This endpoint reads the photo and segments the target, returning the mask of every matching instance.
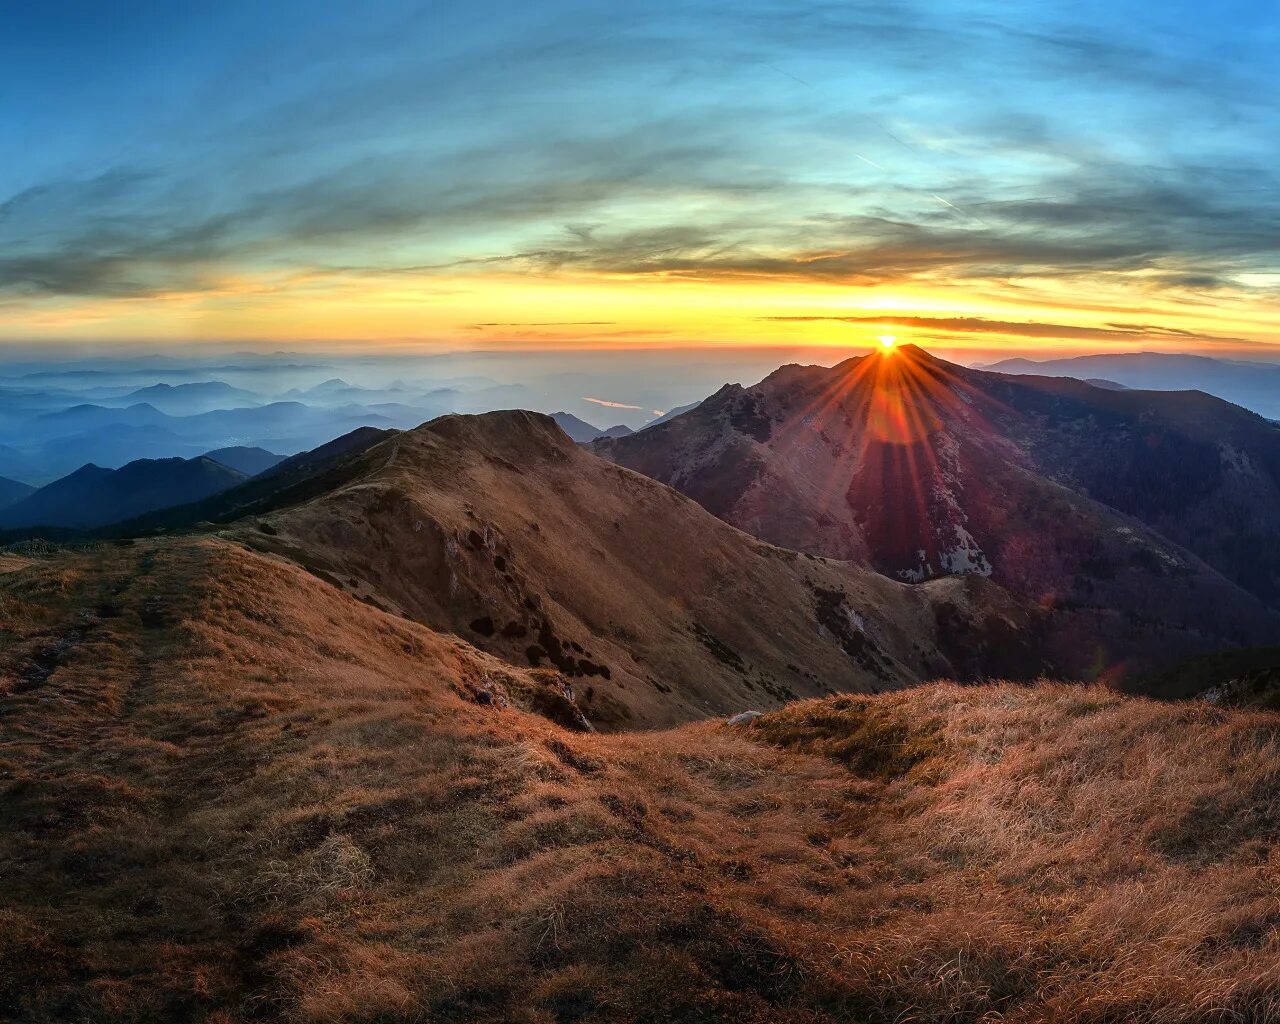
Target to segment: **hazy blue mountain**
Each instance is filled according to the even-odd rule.
[[[161,528],[183,527],[206,521],[223,522],[251,514],[261,514],[280,506],[307,500],[348,482],[353,465],[358,465],[360,454],[397,432],[362,426],[313,449],[287,458],[264,472],[231,488],[189,503],[155,510],[125,522],[114,524],[108,532],[124,534]]]
[[[150,404],[137,403],[123,408],[111,408],[95,404],[82,404],[35,417],[27,426],[32,436],[45,437],[60,437],[117,425],[138,426],[165,426],[171,417]]]
[[[36,479],[39,469],[29,456],[14,448],[0,444],[0,475],[21,480],[28,481]]]
[[[286,456],[280,455],[260,447],[232,446],[205,452],[203,456],[252,477],[262,473],[285,460]]]
[[[589,423],[570,413],[562,411],[551,413],[551,417],[562,430],[573,440],[580,443],[592,441],[605,436],[605,431]]]
[[[50,526],[85,529],[104,525],[156,509],[199,500],[234,486],[247,478],[245,474],[207,458],[138,460],[115,470],[90,464],[37,490],[9,507],[0,510],[0,527],[11,528]]]
[[[28,484],[5,477],[0,477],[0,509],[6,508],[27,497],[34,492],[35,488]]]
[[[279,402],[255,407],[213,410],[186,416],[170,415],[145,402],[118,409],[89,403],[25,419],[0,420],[0,445],[8,445],[8,452],[0,450],[0,474],[39,483],[51,481],[88,462],[113,469],[135,460],[176,457],[193,458],[209,450],[232,447],[257,447],[288,454],[314,447],[327,439],[362,426],[383,427],[415,425],[431,417],[429,412],[408,406],[387,408],[392,416],[357,404],[334,409],[316,408],[300,402]]]
[[[36,468],[21,478],[36,484],[44,484],[62,477],[88,462],[108,468],[117,468],[138,459],[193,458],[217,444],[190,441],[159,425],[148,426],[119,423],[74,434],[46,439],[25,447],[22,452]]]
[[[1199,390],[1270,417],[1280,416],[1280,364],[1227,360],[1195,355],[1144,352],[1128,354],[1102,354],[1050,360],[1010,359],[987,365],[983,369],[1002,373],[1074,377],[1078,379],[1100,378],[1135,389],[1168,391]]]
[[[263,398],[253,392],[219,381],[206,381],[180,384],[159,383],[133,391],[122,397],[121,401],[127,403],[147,403],[166,412],[181,415],[220,409],[251,406],[264,404]]]

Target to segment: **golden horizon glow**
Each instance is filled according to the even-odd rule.
[[[912,342],[953,353],[996,357],[1017,352],[1056,356],[1111,351],[1188,351],[1231,356],[1280,357],[1280,310],[1266,292],[1244,288],[1211,301],[1189,294],[1144,289],[1132,280],[1020,281],[911,281],[869,286],[776,277],[695,277],[577,272],[372,274],[317,270],[284,274],[227,274],[201,289],[122,297],[31,297],[0,304],[0,344],[49,342],[292,346],[369,351],[486,349],[777,348],[859,348],[870,334],[878,348],[908,319]]]

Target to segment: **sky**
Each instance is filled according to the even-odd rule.
[[[497,2],[298,2],[0,3],[0,347],[148,345],[170,351],[223,346],[365,351],[866,346],[886,332],[953,355],[1160,350],[1280,360],[1280,6],[1272,2],[898,2]]]

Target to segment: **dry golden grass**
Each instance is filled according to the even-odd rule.
[[[0,1019],[18,1021],[518,1021],[534,1024],[567,1021],[1090,1021],[1229,1022],[1280,1020],[1280,716],[1128,699],[1098,688],[935,685],[896,694],[795,703],[744,728],[706,722],[654,733],[575,735],[532,713],[477,704],[466,696],[487,678],[535,689],[539,682],[455,640],[368,607],[292,566],[215,541],[165,542],[41,560],[0,577],[0,596],[32,610],[0,636],[0,722]],[[42,649],[70,637],[43,683],[16,687]]]

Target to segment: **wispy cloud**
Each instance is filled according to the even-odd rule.
[[[879,316],[806,315],[761,317],[762,320],[782,322],[809,322],[820,321],[903,327],[949,333],[998,335],[1008,337],[1111,341],[1159,338],[1240,344],[1247,344],[1242,339],[1146,324],[1111,324],[1101,327],[1038,322],[1002,321],[976,317],[942,317],[889,315]]]
[[[499,328],[550,327],[601,326],[615,326],[617,321],[533,321],[531,322],[502,322],[480,323],[471,325],[471,329],[480,330]]]
[[[56,32],[33,7],[0,41],[0,57],[31,109],[0,119],[0,151],[22,154],[0,171],[0,295],[36,306],[222,292],[228,279],[355,281],[382,275],[449,278],[507,273],[524,277],[869,287],[915,283],[1018,288],[1024,281],[1117,282],[1138,292],[1231,293],[1280,269],[1280,114],[1271,100],[1279,86],[1263,10],[1214,19],[1170,9],[1156,27],[1148,9],[1119,0],[1085,19],[1070,7],[1027,5],[997,12],[977,0],[662,2],[644,8],[570,3],[449,5],[373,4],[357,29],[335,12],[287,0],[237,9],[234,20],[195,13],[181,20],[182,47],[157,54],[142,20],[124,16],[111,40]],[[623,326],[618,318],[578,319],[538,304],[502,310],[509,322],[454,318],[474,332]],[[24,53],[53,39],[63,65],[95,67],[95,90],[67,90]],[[271,76],[249,73],[270,52]]]

